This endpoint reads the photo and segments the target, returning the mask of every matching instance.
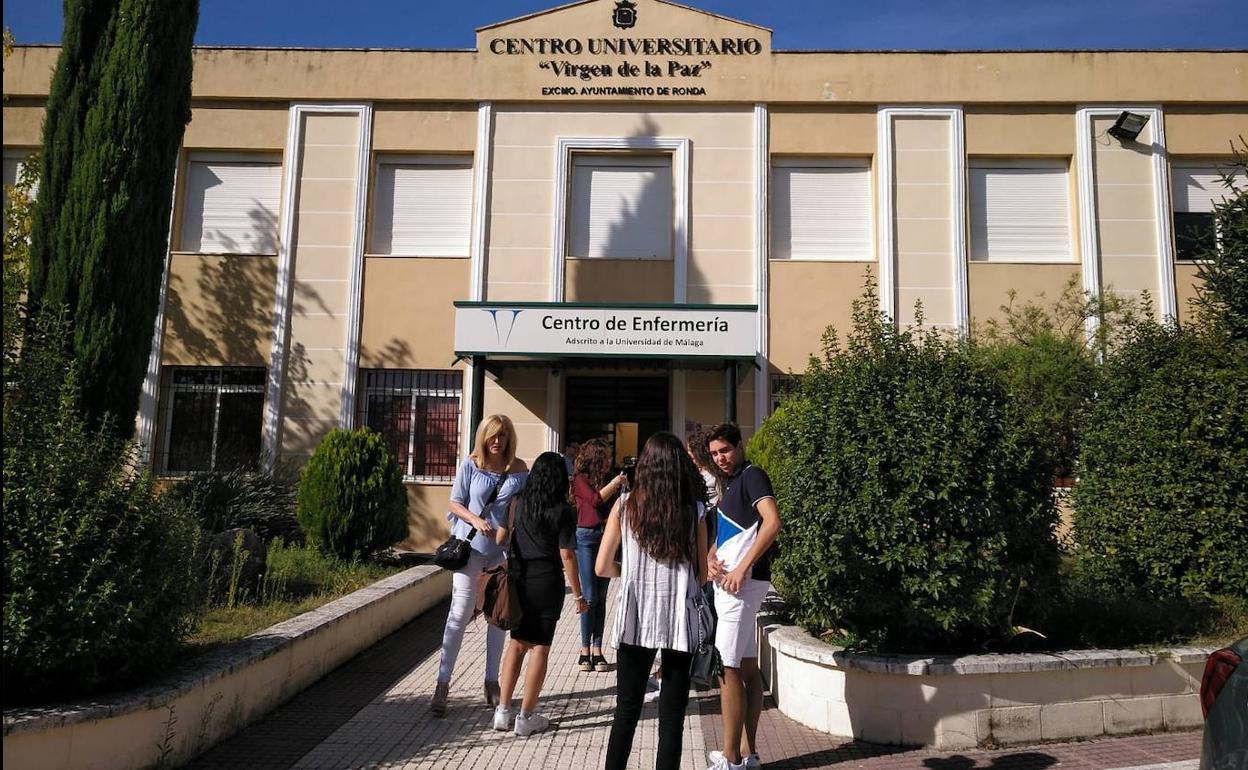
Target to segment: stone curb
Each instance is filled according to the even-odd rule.
[[[11,709],[3,711],[3,734],[7,736],[38,732],[81,722],[101,720],[141,711],[164,708],[182,696],[259,662],[326,627],[338,624],[396,593],[438,577],[443,571],[434,565],[423,565],[410,568],[303,614],[277,624],[187,663],[154,685],[104,698],[49,706]]]
[[[984,654],[961,656],[932,656],[893,654],[857,653],[819,641],[798,626],[777,624],[773,621],[765,627],[769,643],[777,650],[793,657],[835,667],[874,673],[902,674],[919,676],[940,675],[1014,673],[1119,667],[1150,666],[1167,659],[1183,664],[1202,663],[1215,648],[1179,647],[1150,651],[1093,649],[1043,653]]]

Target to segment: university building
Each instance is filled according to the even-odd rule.
[[[192,113],[178,167],[166,276],[138,432],[154,472],[170,478],[240,463],[304,461],[329,429],[369,425],[388,437],[408,478],[412,547],[428,550],[443,537],[450,480],[481,414],[506,413],[516,422],[522,458],[601,434],[628,455],[654,430],[688,431],[729,417],[754,430],[833,325],[843,331],[868,276],[878,282],[880,307],[901,324],[911,324],[919,301],[926,323],[963,334],[998,314],[1007,297],[1056,299],[1071,279],[1088,292],[1148,293],[1158,317],[1186,319],[1195,289],[1192,237],[1212,229],[1212,205],[1223,196],[1216,169],[1248,126],[1248,53],[1179,51],[951,52],[773,51],[768,29],[659,0],[587,0],[479,29],[472,51],[196,48]],[[4,66],[4,176],[8,184],[28,151],[37,146],[56,48],[19,46]]]

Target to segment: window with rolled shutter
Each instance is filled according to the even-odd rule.
[[[871,183],[868,161],[852,159],[823,160],[793,159],[773,161],[771,257],[775,259],[808,260],[869,260],[873,258],[872,243]]]
[[[1219,167],[1215,163],[1174,164],[1171,173],[1176,260],[1191,260],[1199,258],[1203,252],[1214,244],[1216,237],[1214,210],[1228,195],[1229,191],[1222,178]],[[1242,185],[1245,180],[1239,174],[1238,182]]]
[[[276,254],[278,249],[277,230],[281,191],[281,164],[276,159],[192,158],[188,164],[181,241],[181,251],[214,254]]]
[[[971,162],[970,173],[971,260],[1001,262],[1072,262],[1074,257],[1071,241],[1069,185],[1066,160],[1030,160],[1023,161],[984,160]]]
[[[440,257],[469,257],[472,207],[472,166],[470,160],[455,158],[429,158],[401,159],[381,159],[377,169],[371,254]]]
[[[671,259],[673,235],[673,200],[671,157],[576,155],[573,159],[569,228],[569,256],[592,258]]]

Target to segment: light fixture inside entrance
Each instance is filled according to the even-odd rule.
[[[1135,141],[1149,120],[1149,116],[1124,110],[1118,117],[1113,126],[1108,129],[1108,133],[1121,141]]]

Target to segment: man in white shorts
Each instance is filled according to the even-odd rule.
[[[707,435],[707,447],[712,459],[724,477],[724,488],[715,512],[715,539],[708,556],[708,575],[716,581],[715,606],[718,616],[715,643],[725,665],[720,688],[724,736],[723,750],[710,752],[711,770],[735,770],[761,768],[756,741],[757,727],[762,708],[763,684],[758,665],[756,617],[770,585],[770,566],[781,521],[771,482],[765,471],[746,461],[739,426],[728,423],[714,427]]]

